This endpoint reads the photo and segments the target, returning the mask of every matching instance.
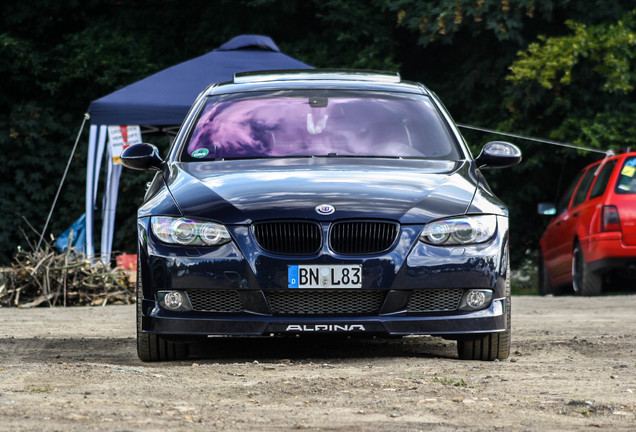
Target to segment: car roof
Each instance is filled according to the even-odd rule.
[[[610,160],[620,160],[636,156],[636,152],[632,151],[623,152],[619,151],[618,153],[614,154],[607,154],[604,158],[591,163],[585,166],[581,171],[587,170],[593,167],[595,167]]]
[[[202,95],[207,96],[214,94],[254,91],[290,89],[348,89],[365,90],[393,91],[423,94],[429,94],[428,90],[421,84],[402,80],[399,73],[379,71],[347,69],[303,69],[299,70],[278,70],[235,73],[233,81],[212,85],[205,90]]]

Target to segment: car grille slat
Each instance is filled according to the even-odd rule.
[[[374,221],[335,222],[330,229],[329,240],[331,249],[338,254],[349,255],[381,253],[391,248],[395,242],[400,231],[398,223]],[[322,233],[321,226],[316,222],[293,221],[259,222],[253,225],[253,233],[260,247],[268,252],[284,254],[313,254],[319,252],[322,246]]]
[[[274,315],[378,315],[386,295],[386,291],[372,290],[282,290],[280,291],[266,291],[265,296]]]
[[[186,292],[194,311],[222,313],[236,313],[243,312],[243,306],[238,293],[236,290],[218,290],[196,289],[188,289]]]
[[[411,297],[407,308],[408,312],[420,313],[427,312],[441,312],[454,311],[458,309],[464,290],[460,289],[429,289],[427,290],[416,290],[412,291]]]
[[[322,241],[321,228],[317,223],[296,221],[278,221],[274,222],[257,223],[253,225],[253,230],[256,240],[261,248],[269,252],[285,254],[313,254],[319,251],[322,245]]]
[[[350,222],[340,222],[334,223],[330,231],[330,247],[335,253],[350,255],[379,253],[388,250],[394,243],[399,232],[399,225],[395,223],[371,221],[354,221]]]

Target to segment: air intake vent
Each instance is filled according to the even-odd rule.
[[[322,246],[322,241],[321,228],[317,223],[294,221],[284,221],[282,222],[271,222],[254,224],[253,228],[256,239],[261,248],[269,252],[284,254],[313,254],[318,252]]]
[[[280,315],[377,315],[384,301],[387,291],[373,290],[296,290],[274,291],[264,291],[273,314]]]
[[[237,291],[233,290],[220,290],[198,289],[188,289],[186,292],[191,303],[194,311],[201,311],[219,313],[236,313],[243,312],[243,306]]]
[[[352,255],[359,254],[368,254],[379,253],[388,250],[394,243],[399,232],[399,225],[395,223],[367,221],[335,222],[330,232],[330,247],[335,253]]]
[[[427,289],[425,290],[413,290],[411,296],[408,306],[408,312],[421,313],[429,312],[452,311],[457,310],[463,293],[463,289]]]

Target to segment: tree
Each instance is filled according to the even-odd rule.
[[[566,35],[548,38],[544,36],[520,53],[518,59],[512,64],[507,79],[514,85],[509,89],[508,104],[512,113],[511,120],[516,124],[524,124],[532,112],[543,111],[550,114],[551,137],[601,149],[614,149],[633,146],[636,127],[633,120],[636,113],[636,10],[625,13],[618,21],[590,26],[570,20],[565,23],[571,31]]]
[[[567,33],[556,36],[543,36],[520,52],[509,69],[504,101],[509,113],[508,118],[499,124],[502,129],[517,130],[583,146],[603,150],[633,147],[636,128],[633,121],[636,111],[634,85],[636,77],[636,23],[634,11],[628,11],[616,20],[590,25],[570,20],[566,21]],[[556,201],[576,172],[585,165],[603,156],[596,153],[580,152],[543,145],[528,145],[525,149],[525,163],[514,170],[517,177],[506,180],[507,190],[503,195],[514,200],[513,216],[523,217],[527,222],[514,233],[520,238],[523,250],[534,249],[547,220],[541,220],[534,212],[536,203],[542,201]],[[502,179],[499,174],[495,181]]]

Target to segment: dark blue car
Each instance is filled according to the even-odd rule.
[[[421,84],[401,81],[398,74],[359,71],[305,70],[237,74],[232,82],[212,85],[197,98],[164,161],[151,144],[129,146],[121,157],[125,167],[158,171],[138,212],[138,355],[144,362],[186,358],[189,345],[199,335],[272,335],[325,334],[397,336],[408,335],[436,335],[457,340],[459,358],[483,360],[506,359],[510,346],[510,297],[507,208],[492,193],[479,170],[515,165],[522,159],[519,149],[506,142],[490,142],[475,160],[450,116],[435,95]]]

